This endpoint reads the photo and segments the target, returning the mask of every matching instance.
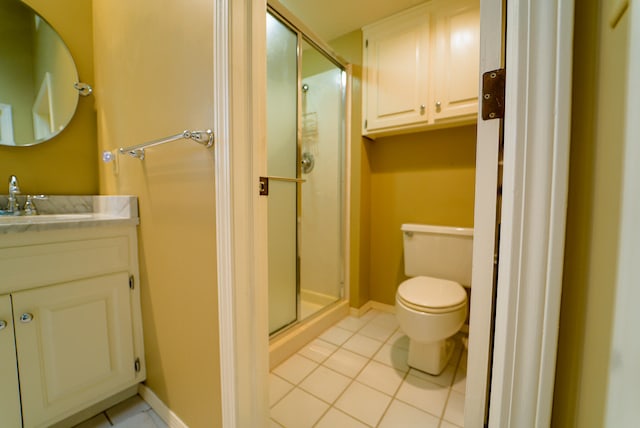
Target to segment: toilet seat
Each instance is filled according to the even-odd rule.
[[[416,311],[434,314],[453,312],[466,307],[467,301],[467,294],[463,287],[458,283],[453,281],[423,276],[419,276],[407,280],[400,284],[397,291],[398,300],[407,307]]]

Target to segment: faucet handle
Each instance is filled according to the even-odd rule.
[[[45,195],[27,195],[27,198],[24,207],[24,215],[36,215],[38,214],[37,209],[33,201],[34,199],[41,200],[45,200],[49,198]]]

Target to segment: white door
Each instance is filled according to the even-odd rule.
[[[135,376],[129,280],[126,272],[14,293],[13,298],[24,423],[24,428],[47,426],[49,421],[62,419],[134,383]]]
[[[15,349],[14,332],[10,298],[7,294],[0,297],[0,426],[5,427],[20,427],[21,425],[19,390]]]

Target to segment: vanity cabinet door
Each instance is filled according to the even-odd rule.
[[[17,369],[14,334],[11,305],[11,301],[9,295],[2,295],[0,298],[0,427],[21,427],[20,402]]]
[[[434,72],[433,91],[435,99],[434,106],[434,120],[435,124],[453,119],[460,120],[466,118],[475,119],[478,109],[479,76],[480,18],[480,9],[478,0],[448,0],[444,2],[436,2],[437,7],[434,11],[436,43],[435,54],[433,65]]]
[[[24,428],[47,426],[109,396],[115,391],[132,384],[136,375],[131,316],[131,301],[128,272],[112,274],[14,293],[13,298],[16,342],[18,351]]]

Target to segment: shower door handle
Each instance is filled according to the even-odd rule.
[[[305,183],[306,181],[305,179],[295,178],[282,177],[278,176],[261,176],[259,179],[259,194],[263,196],[268,196],[269,192],[269,180],[278,181],[299,183]]]

